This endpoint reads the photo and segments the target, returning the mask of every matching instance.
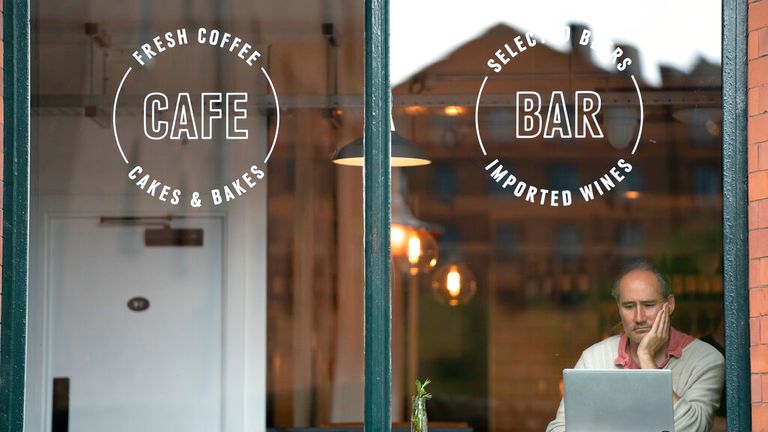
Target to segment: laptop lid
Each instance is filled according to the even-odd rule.
[[[566,430],[570,432],[653,432],[674,431],[672,388],[672,375],[670,370],[601,370],[567,369],[563,371],[564,381],[564,394]]]

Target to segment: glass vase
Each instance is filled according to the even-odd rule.
[[[425,399],[414,397],[412,399],[411,432],[428,432],[427,415],[425,404]]]

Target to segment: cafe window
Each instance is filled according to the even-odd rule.
[[[421,297],[418,337],[419,362],[417,376],[430,378],[433,398],[426,406],[431,421],[458,422],[479,431],[542,431],[554,419],[563,393],[563,369],[574,367],[585,348],[623,332],[617,306],[610,292],[623,266],[642,260],[661,272],[679,299],[671,324],[680,331],[701,338],[718,332],[721,317],[722,239],[717,228],[722,226],[721,149],[721,42],[719,36],[720,2],[696,4],[702,20],[689,20],[690,12],[677,6],[624,2],[611,9],[597,2],[528,3],[511,8],[502,2],[486,1],[467,6],[393,1],[391,7],[391,64],[395,124],[409,124],[415,141],[438,164],[465,164],[485,177],[485,186],[461,183],[462,196],[447,207],[441,203],[442,185],[432,184],[408,190],[409,201],[418,203],[419,219],[438,226],[433,234],[441,241],[440,226],[452,224],[477,235],[462,237],[458,245],[463,252],[460,259],[478,283],[472,300],[452,307]],[[451,152],[446,152],[437,136],[446,127],[462,132]],[[460,336],[471,329],[483,343],[467,344]],[[427,287],[441,276],[419,273],[420,285]],[[411,168],[413,183],[418,182],[420,168]],[[433,15],[439,10],[439,19],[415,19]],[[394,392],[393,400],[407,396]]]
[[[645,256],[645,232],[641,226],[636,223],[628,223],[618,227],[617,242],[616,246],[619,254],[625,262],[641,259]]]
[[[562,263],[569,265],[577,265],[584,255],[583,246],[583,234],[577,227],[565,226],[559,229],[557,233],[555,243],[553,246],[556,256]]]
[[[556,165],[550,168],[550,175],[551,179],[550,183],[552,190],[574,190],[578,188],[579,184],[579,176],[576,167],[568,165]]]
[[[434,181],[438,188],[438,195],[441,200],[448,203],[453,201],[458,193],[459,181],[457,170],[454,165],[442,164],[435,164],[435,174]]]
[[[495,179],[486,177],[486,181],[490,190],[491,194],[495,197],[499,199],[509,199],[514,193],[514,189],[510,188],[505,188],[502,183],[497,182]],[[504,165],[511,173],[518,172],[517,167],[512,164],[508,163]]]
[[[706,197],[717,196],[722,194],[721,189],[722,182],[720,176],[720,170],[718,170],[716,166],[710,164],[708,165],[696,165],[693,169],[693,188],[696,195],[700,195]]]
[[[363,4],[287,2],[62,2],[32,1],[31,212],[29,338],[26,430],[225,431],[314,426],[363,421],[362,304],[363,250],[362,169],[334,164],[333,155],[363,134]]]
[[[497,260],[502,261],[514,261],[519,258],[520,246],[520,230],[517,225],[501,224],[495,227],[493,240],[493,247]]]

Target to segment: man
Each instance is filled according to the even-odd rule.
[[[719,405],[724,375],[724,358],[715,348],[675,329],[670,326],[670,316],[675,308],[675,299],[663,277],[646,263],[636,263],[627,268],[615,282],[612,294],[617,301],[624,334],[606,339],[585,350],[574,368],[582,369],[668,369],[672,371],[673,388],[674,422],[676,432],[695,432],[710,431],[714,414]],[[556,417],[548,426],[547,432],[565,432],[565,419],[564,404],[562,399]]]

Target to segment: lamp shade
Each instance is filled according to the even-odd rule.
[[[621,150],[627,148],[631,142],[636,130],[639,116],[633,107],[614,106],[616,107],[610,107],[605,111],[604,118],[604,124],[609,143],[616,149]]]
[[[431,163],[424,152],[415,144],[407,140],[393,131],[391,134],[391,167],[406,167],[427,165]],[[363,166],[364,160],[363,139],[362,137],[342,147],[334,157],[333,162],[340,165],[353,166]]]

